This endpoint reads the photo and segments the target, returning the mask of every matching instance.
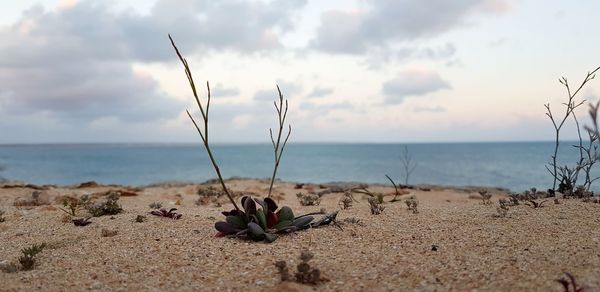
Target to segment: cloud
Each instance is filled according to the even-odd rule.
[[[418,96],[444,89],[449,89],[451,88],[449,83],[441,78],[438,73],[426,70],[421,70],[411,69],[399,73],[397,77],[383,83],[382,87],[382,91],[386,97],[385,102],[388,103],[395,104],[402,103],[405,98],[411,96]]]
[[[325,115],[331,111],[336,110],[350,110],[355,108],[351,103],[347,102],[332,103],[326,104],[317,104],[309,102],[305,102],[300,105],[300,109],[310,111],[310,113],[314,115],[319,116]]]
[[[307,95],[308,98],[320,98],[329,95],[330,95],[335,91],[331,88],[329,88],[315,87],[312,92]]]
[[[238,88],[234,87],[226,87],[220,83],[218,83],[215,87],[211,86],[211,96],[214,97],[222,97],[235,96],[239,95],[240,92]]]
[[[78,120],[83,121],[89,121],[101,117],[115,116],[122,120],[135,121],[175,117],[185,107],[182,103],[170,98],[160,91],[158,84],[153,78],[143,74],[134,72],[130,65],[120,62],[113,63],[86,60],[80,63],[67,63],[56,67],[46,63],[32,64],[22,68],[0,67],[0,87],[5,94],[0,94],[0,111],[12,114],[23,114],[33,112],[47,112],[66,121]]]
[[[413,109],[413,112],[421,113],[422,112],[439,113],[448,111],[445,108],[441,106],[418,106]]]
[[[86,121],[95,125],[118,121],[141,121],[176,117],[185,107],[183,103],[171,98],[161,91],[157,81],[148,74],[134,70],[132,64],[137,61],[146,62],[176,62],[173,51],[168,42],[167,33],[171,32],[185,53],[208,52],[228,50],[243,54],[274,50],[281,47],[280,36],[293,28],[293,13],[306,4],[306,0],[283,1],[277,0],[268,2],[232,0],[219,1],[197,0],[158,0],[148,14],[140,15],[131,10],[121,11],[112,9],[107,2],[87,0],[83,1],[62,1],[59,10],[46,10],[41,6],[35,6],[23,12],[21,18],[13,24],[0,28],[0,112],[7,114],[42,112],[63,122]],[[216,96],[231,96],[239,94],[238,88],[228,88],[218,85],[213,89]]]
[[[369,0],[370,7],[364,10],[348,12],[344,11],[327,11],[321,17],[321,23],[317,30],[317,35],[311,42],[311,47],[325,52],[355,54],[361,54],[373,47],[385,47],[394,43],[411,41],[435,37],[464,24],[467,17],[476,13],[501,13],[509,9],[504,0],[463,0],[457,1],[435,0],[430,1],[410,0]]]
[[[392,61],[403,61],[424,59],[431,60],[447,60],[451,58],[455,55],[457,50],[454,44],[450,43],[446,43],[445,45],[432,47],[408,46],[404,46],[400,48],[391,49],[387,48],[370,48],[369,54],[367,54],[366,62],[370,70],[371,69],[378,69],[385,65],[389,64]]]

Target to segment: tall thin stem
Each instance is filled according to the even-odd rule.
[[[282,145],[281,140],[287,114],[288,110],[288,102],[285,98],[285,105],[283,95],[278,85],[277,84],[277,88],[279,97],[279,104],[274,100],[274,104],[278,117],[279,126],[277,134],[277,139],[275,140],[273,136],[273,132],[271,128],[269,129],[272,145],[274,149],[274,167],[271,179],[269,188],[268,197],[270,197],[272,192],[274,182],[281,159],[286,145],[289,138],[292,130],[291,125],[288,125],[288,132]]]
[[[178,57],[184,66],[184,70],[200,112],[204,125],[204,131],[201,130],[197,123],[188,110],[186,110],[187,114],[193,123],[203,142],[205,148],[213,166],[216,172],[221,185],[224,191],[236,210],[240,210],[233,198],[233,197],[226,186],[217,163],[212,153],[209,143],[209,134],[208,130],[209,116],[208,116],[211,98],[210,86],[209,86],[208,80],[206,84],[207,88],[207,98],[206,109],[200,101],[189,65],[186,59],[184,59],[169,33],[169,38],[173,47],[175,50]]]

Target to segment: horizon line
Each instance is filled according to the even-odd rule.
[[[556,142],[553,140],[508,140],[486,141],[467,140],[465,141],[409,141],[405,142],[393,141],[316,141],[309,141],[289,142],[290,145],[294,144],[298,145],[307,144],[331,145],[342,144],[352,144],[391,145],[396,145],[443,144],[489,144],[512,143],[543,143]],[[123,142],[117,141],[115,142],[30,142],[4,143],[0,143],[0,147],[21,146],[61,146],[86,145],[90,146],[95,145],[198,145],[202,146],[202,143],[194,142]],[[232,142],[215,142],[211,145],[271,145],[271,142],[251,142],[236,141]],[[578,142],[578,140],[562,140],[563,143],[570,142]],[[589,142],[589,140],[582,140],[585,142]]]

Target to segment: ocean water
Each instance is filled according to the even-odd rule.
[[[214,171],[201,144],[65,144],[61,145],[0,145],[0,176],[5,178],[39,184],[73,184],[93,180],[101,183],[124,184],[136,186],[170,181],[201,182],[215,177]],[[552,180],[544,166],[549,161],[553,148],[553,142],[518,142],[514,143],[448,143],[406,144],[412,159],[418,163],[410,179],[410,184],[428,184],[462,186],[470,185],[503,187],[519,192],[532,187],[543,189],[551,188]],[[401,156],[404,144],[298,144],[288,144],[277,177],[285,181],[312,182],[354,181],[372,183],[388,183],[384,174],[388,174],[400,183],[403,179]],[[212,147],[224,177],[236,176],[258,178],[270,177],[274,158],[270,144],[218,144]],[[570,146],[574,142],[563,142],[559,157],[561,165],[567,163],[573,164],[578,157],[576,149]],[[600,171],[595,170],[594,174],[600,177]]]

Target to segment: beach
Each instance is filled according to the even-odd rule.
[[[328,212],[340,210],[337,217],[340,226],[330,225],[281,235],[273,244],[216,236],[215,222],[225,219],[221,212],[231,210],[232,206],[224,196],[198,204],[198,191],[211,185],[218,190],[220,184],[163,184],[133,188],[115,185],[108,186],[91,183],[71,186],[39,186],[8,182],[0,185],[0,210],[4,211],[5,222],[0,223],[0,263],[16,262],[22,248],[46,242],[47,247],[38,255],[34,270],[0,274],[3,291],[84,291],[181,291],[225,289],[247,291],[265,290],[280,291],[378,291],[401,290],[434,291],[562,291],[562,286],[556,281],[567,272],[575,276],[578,284],[587,291],[600,291],[600,204],[571,199],[549,200],[539,209],[527,205],[511,206],[504,218],[497,210],[498,199],[506,197],[507,191],[500,189],[487,189],[493,194],[490,205],[478,198],[478,188],[420,187],[402,190],[401,200],[393,203],[394,187],[384,185],[368,185],[368,191],[384,194],[383,213],[372,215],[365,195],[357,194],[351,207],[341,210],[339,202],[344,192],[327,192],[352,187],[349,183],[342,186],[276,182],[273,196],[280,206],[290,206],[296,214],[315,212],[323,208]],[[118,191],[123,212],[112,216],[92,217],[90,226],[78,227],[63,218],[67,214],[59,209],[62,196],[80,197],[85,194],[100,202],[111,191]],[[292,271],[299,262],[299,254],[308,249],[315,257],[308,263],[319,270],[323,279],[316,286],[281,281],[275,262],[285,260]],[[261,197],[268,192],[269,182],[256,179],[232,179],[225,183],[235,194]],[[164,209],[176,208],[182,217],[178,220],[150,215],[149,203],[161,202]],[[302,206],[296,195],[300,193],[322,193],[319,206]],[[15,206],[15,201],[30,199],[33,192],[38,192],[39,206]],[[404,201],[413,195],[418,201],[418,213],[409,212]],[[135,222],[138,215],[146,216],[145,222]],[[87,217],[85,209],[77,217]]]

